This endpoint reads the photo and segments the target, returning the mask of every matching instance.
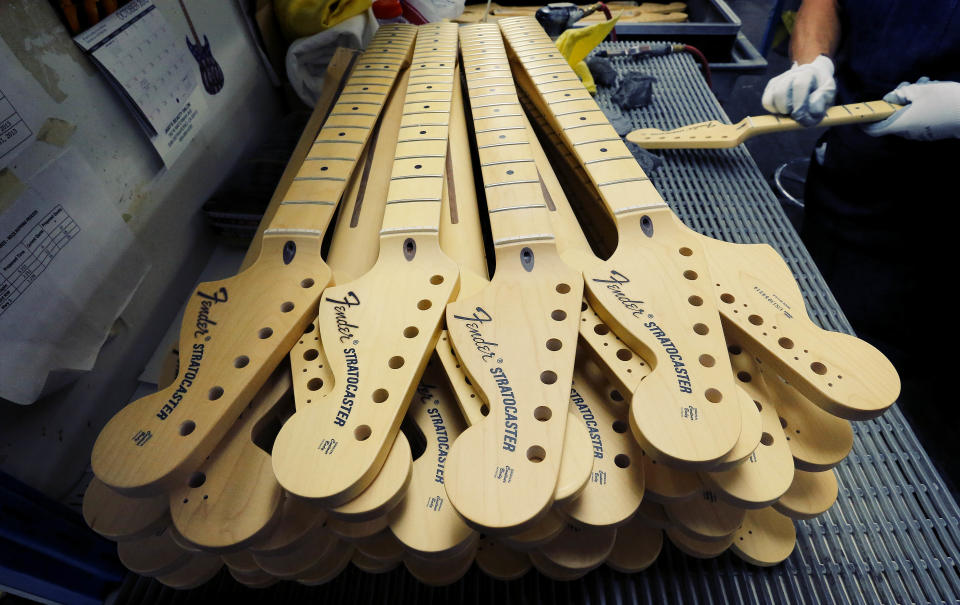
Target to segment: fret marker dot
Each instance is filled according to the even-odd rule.
[[[338,133],[338,136],[345,136],[346,133],[345,132],[342,132]]]
[[[502,135],[502,134],[497,138],[501,139],[505,139],[506,137],[506,135]]]
[[[604,152],[603,153],[607,152],[607,148],[600,148],[600,152]]]
[[[507,170],[506,173],[508,175],[513,175],[514,173],[514,171],[512,170]]]
[[[416,169],[421,169],[422,167],[422,165],[418,164],[413,167]]]
[[[586,117],[582,116],[579,118],[581,121],[585,121],[586,119]]]
[[[423,106],[425,109],[430,107],[429,105],[425,105]]]
[[[319,169],[322,171],[324,171],[328,170],[328,168],[327,166],[323,166]]]
[[[427,131],[423,130],[419,131],[419,134],[426,134]]]
[[[572,96],[568,93],[567,93],[563,96],[568,97]]]

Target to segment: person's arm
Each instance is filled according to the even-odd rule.
[[[832,105],[836,92],[836,83],[834,79],[834,65],[831,58],[838,46],[841,32],[837,0],[804,0],[800,7],[791,42],[791,53],[794,63],[790,70],[770,80],[762,94],[762,105],[770,112],[791,116],[801,124],[808,127],[816,125],[822,120],[828,107]]]
[[[804,0],[800,6],[791,39],[790,51],[792,59],[800,65],[811,63],[821,54],[832,58],[838,46],[841,32],[837,0]]]

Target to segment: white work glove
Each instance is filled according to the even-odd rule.
[[[909,139],[930,141],[951,138],[960,138],[960,83],[948,81],[932,81],[924,77],[913,83],[903,82],[894,90],[884,96],[884,101],[906,105],[886,119],[864,127],[865,132],[873,136],[896,135]]]
[[[762,106],[772,113],[789,115],[802,125],[807,127],[814,126],[822,120],[828,107],[832,106],[836,91],[836,83],[834,79],[834,66],[832,60],[824,55],[820,55],[811,63],[800,65],[795,61],[791,69],[771,79],[768,83],[762,95]]]

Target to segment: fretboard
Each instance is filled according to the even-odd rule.
[[[461,47],[486,198],[494,244],[498,246],[537,241],[550,241],[554,239],[544,195],[544,186],[537,169],[522,108],[519,101],[499,29],[494,24],[478,24],[461,28]]]
[[[449,123],[457,58],[457,25],[452,23],[439,23],[421,26],[418,31],[407,89],[381,233],[381,237],[415,233],[438,233],[447,157]]]
[[[516,56],[522,71],[520,82],[529,93],[571,150],[599,193],[609,212],[618,220],[624,216],[657,208],[667,208],[665,203],[622,140],[562,55],[535,19],[528,17],[501,19],[499,23],[512,56]]]
[[[405,24],[393,24],[380,29],[365,52],[358,58],[353,71],[283,199],[265,234],[315,233],[321,237],[324,233],[402,67],[408,62],[417,27]]]

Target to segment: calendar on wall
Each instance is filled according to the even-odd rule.
[[[172,164],[195,135],[204,120],[207,107],[196,64],[180,36],[150,0],[133,0],[102,21],[73,39],[85,51],[122,97],[154,145],[166,165]]]

